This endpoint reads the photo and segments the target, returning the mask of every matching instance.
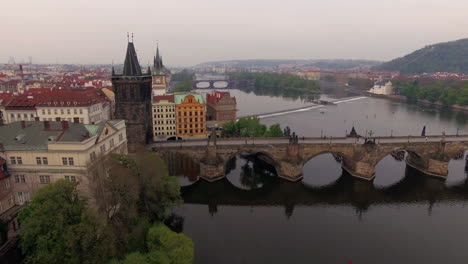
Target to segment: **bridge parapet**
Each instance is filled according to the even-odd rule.
[[[448,162],[462,152],[468,149],[468,145],[464,140],[454,141],[453,138],[448,138],[452,141],[430,141],[425,139],[415,142],[408,142],[407,137],[395,138],[389,136],[390,141],[374,144],[361,144],[349,138],[340,138],[327,142],[322,139],[317,143],[309,143],[289,144],[286,139],[278,139],[266,144],[268,140],[257,140],[260,144],[244,139],[240,141],[235,139],[223,141],[218,139],[216,146],[196,145],[177,146],[157,148],[153,150],[161,152],[177,152],[187,155],[201,165],[201,177],[211,181],[224,177],[226,164],[230,159],[237,155],[257,155],[276,168],[278,176],[293,181],[299,180],[302,176],[303,167],[308,161],[321,154],[330,153],[341,157],[343,168],[355,177],[371,181],[375,176],[375,166],[387,155],[400,151],[404,151],[408,153],[406,160],[408,165],[429,175],[445,178],[448,174]]]

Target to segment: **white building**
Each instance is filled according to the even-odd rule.
[[[89,195],[88,167],[102,155],[112,152],[126,154],[127,146],[125,124],[125,120],[111,120],[94,125],[92,124],[87,125],[63,121],[59,122],[41,121],[22,121],[0,126],[0,215],[16,205],[21,205],[29,200],[39,188],[59,179],[66,179],[78,182],[78,190],[85,196]]]
[[[368,92],[370,93],[382,95],[391,95],[395,92],[393,92],[394,88],[391,82],[392,81],[389,81],[385,83],[384,82],[383,80],[378,80],[374,85]]]
[[[176,137],[176,108],[174,100],[174,95],[163,95],[159,96],[153,96],[152,109],[153,135],[153,141],[164,141],[172,137]]]
[[[71,122],[87,124],[94,124],[111,119],[111,103],[104,93],[95,89],[78,90],[60,89],[54,89],[46,92],[38,93],[27,93],[14,96],[5,107],[4,114],[4,123],[10,123],[18,121],[61,121],[63,120]]]

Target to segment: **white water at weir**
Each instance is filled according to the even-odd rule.
[[[312,104],[314,105],[310,105],[298,108],[293,109],[283,110],[277,112],[265,113],[256,115],[259,119],[271,117],[276,116],[285,115],[293,113],[303,112],[321,108],[328,106],[326,105],[322,105]],[[329,101],[330,103],[337,104],[344,103],[367,98],[368,97],[351,97],[353,98],[349,98],[341,100],[333,101]]]

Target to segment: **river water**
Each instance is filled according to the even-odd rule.
[[[297,182],[290,182],[277,177],[273,167],[254,157],[236,157],[226,165],[226,178],[210,183],[198,178],[199,170],[189,157],[176,157],[178,166],[172,166],[171,174],[179,176],[185,203],[175,212],[184,218],[183,232],[194,240],[196,263],[328,263],[332,264],[365,263],[468,263],[468,253],[465,248],[468,236],[468,183],[465,171],[464,154],[449,163],[449,177],[445,180],[430,177],[406,166],[404,158],[405,152],[398,156],[387,156],[376,166],[376,178],[370,182],[355,179],[341,169],[339,159],[331,154],[325,154],[315,157],[304,166],[303,179]],[[343,136],[354,126],[359,134],[371,133],[378,136],[395,135],[419,135],[424,125],[428,134],[468,134],[466,114],[443,110],[432,110],[418,106],[371,98],[361,98],[353,100],[323,94],[323,99],[339,101],[336,105],[324,106],[307,111],[262,118],[262,122],[268,125],[279,123],[283,126],[289,126],[301,136]],[[230,90],[238,102],[238,116],[276,111],[311,105],[306,100],[258,95],[237,90]]]

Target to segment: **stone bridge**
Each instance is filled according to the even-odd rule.
[[[428,175],[444,178],[448,176],[448,164],[450,160],[458,156],[462,152],[468,149],[468,136],[430,136],[429,138],[423,137],[398,137],[376,138],[374,144],[364,144],[363,140],[352,138],[318,139],[304,138],[296,144],[288,143],[288,139],[240,139],[218,140],[218,143],[206,141],[152,144],[149,148],[162,154],[173,153],[180,153],[188,156],[200,165],[200,177],[212,182],[225,177],[226,163],[236,155],[253,155],[275,167],[278,176],[288,180],[295,181],[301,179],[304,165],[310,160],[319,155],[329,153],[342,157],[342,168],[355,177],[366,180],[372,180],[375,176],[375,167],[384,157],[395,152],[404,151],[408,153],[406,160],[407,165],[416,169]]]
[[[230,88],[231,84],[230,80],[228,79],[224,80],[194,80],[193,83],[193,88],[198,89],[225,89]],[[218,82],[222,82],[227,83],[227,86],[218,88],[217,88],[213,85]],[[207,87],[201,88],[197,87],[197,84],[202,83],[204,82],[209,83],[209,86]]]

